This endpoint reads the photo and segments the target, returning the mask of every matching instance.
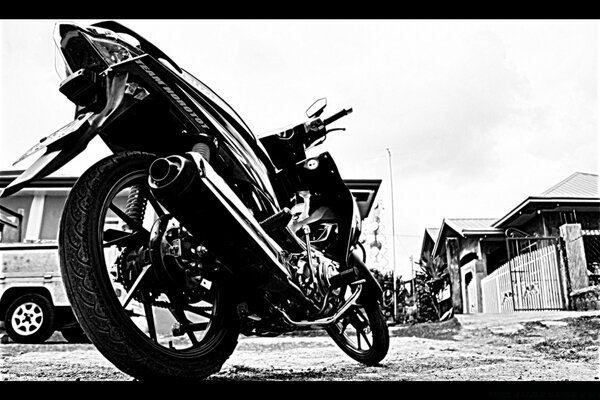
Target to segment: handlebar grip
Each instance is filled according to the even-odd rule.
[[[326,125],[330,124],[344,116],[349,114],[352,112],[352,108],[348,109],[343,109],[337,113],[327,118],[323,121],[324,125]]]

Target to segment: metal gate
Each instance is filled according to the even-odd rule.
[[[600,230],[582,230],[582,235],[584,246],[585,256],[587,264],[587,268],[590,273],[588,277],[590,286],[600,285]]]
[[[514,311],[555,310],[565,310],[566,306],[563,291],[563,284],[560,269],[560,239],[556,237],[506,237],[508,260],[508,269],[510,276],[512,299]]]

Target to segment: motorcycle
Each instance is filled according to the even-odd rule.
[[[219,371],[237,346],[239,335],[276,336],[297,330],[322,328],[350,358],[366,365],[378,365],[389,350],[389,331],[382,311],[383,291],[366,265],[359,241],[361,222],[356,202],[328,152],[309,158],[306,151],[322,143],[328,133],[343,129],[329,126],[353,111],[348,108],[322,119],[327,99],[318,99],[307,111],[307,121],[258,139],[238,114],[216,93],[139,34],[115,21],[104,21],[87,26],[58,22],[54,32],[59,70],[63,79],[58,90],[77,106],[74,120],[30,148],[17,162],[45,149],[37,160],[1,192],[0,197],[12,196],[32,180],[47,176],[81,153],[95,136],[100,136],[112,154],[91,166],[78,179],[69,194],[63,210],[58,238],[60,265],[66,291],[80,325],[96,348],[120,370],[142,381],[157,378],[204,379]]]

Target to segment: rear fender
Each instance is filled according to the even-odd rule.
[[[0,192],[0,198],[7,197],[16,193],[33,180],[43,178],[59,169],[85,150],[90,141],[98,134],[100,129],[110,117],[114,115],[122,102],[127,81],[127,74],[107,76],[107,103],[103,110],[96,114],[91,113],[81,114],[73,121],[43,139],[31,148],[14,163],[16,164],[26,158],[46,148],[45,153],[13,181]]]

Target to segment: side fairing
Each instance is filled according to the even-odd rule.
[[[133,146],[143,146],[147,150],[163,156],[190,151],[193,144],[205,138],[215,138],[217,153],[221,160],[228,165],[224,174],[255,188],[258,195],[270,209],[265,213],[270,214],[278,208],[278,203],[271,179],[276,172],[266,152],[237,115],[232,115],[216,95],[210,96],[206,88],[202,91],[194,83],[200,81],[188,79],[147,55],[135,59],[116,68],[114,73],[121,72],[131,75],[130,81],[140,85],[150,93],[145,104],[159,104],[154,108],[148,105],[137,107],[143,110],[141,115],[136,115],[132,108],[131,116],[124,115],[123,120],[130,118],[128,136],[122,136],[125,129],[116,125],[112,128],[105,129],[103,138],[110,148],[122,148],[129,149]],[[145,124],[141,121],[147,121],[142,129],[135,124]]]
[[[336,244],[330,251],[332,256],[342,263],[346,263],[350,248],[357,242],[361,228],[361,220],[359,211],[353,196],[341,177],[333,159],[329,153],[325,152],[316,157],[310,158],[296,165],[295,173],[298,184],[298,190],[306,190],[311,192],[315,198],[315,203],[314,207],[325,206],[332,210],[335,215],[338,226],[338,239]]]

